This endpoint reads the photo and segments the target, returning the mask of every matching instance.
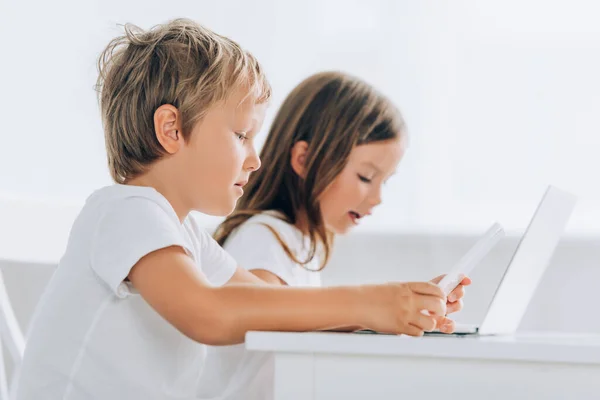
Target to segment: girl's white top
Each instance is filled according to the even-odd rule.
[[[317,256],[309,263],[303,266],[296,263],[287,255],[273,233],[266,225],[274,229],[294,254],[299,261],[305,261],[309,252],[310,241],[294,226],[278,218],[278,212],[268,211],[251,218],[234,231],[224,245],[225,250],[232,255],[240,266],[249,270],[266,270],[278,276],[289,286],[321,286],[320,274],[314,271],[318,269],[320,264]],[[201,398],[236,400],[264,400],[273,398],[273,358],[267,353],[247,352],[242,344],[233,346],[219,347],[208,347],[207,360],[200,379],[198,395]]]

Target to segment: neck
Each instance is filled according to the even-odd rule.
[[[308,220],[306,212],[302,209],[297,212],[295,225],[304,235],[308,235]],[[326,230],[328,238],[328,240],[332,240],[333,239],[335,235],[333,231],[326,226]]]
[[[150,187],[158,191],[170,203],[177,215],[181,223],[182,223],[191,211],[191,207],[187,206],[184,198],[173,184],[173,178],[170,179],[162,174],[156,168],[150,171],[132,179],[124,183],[127,185]]]

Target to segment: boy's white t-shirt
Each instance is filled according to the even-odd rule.
[[[251,218],[234,231],[224,244],[225,250],[234,257],[240,267],[250,270],[262,269],[271,272],[280,278],[289,286],[321,286],[320,274],[314,271],[320,268],[319,258],[315,257],[312,261],[304,266],[295,263],[285,252],[273,233],[265,224],[274,229],[300,262],[306,260],[310,247],[310,241],[294,226],[280,219],[277,212],[268,211]],[[200,398],[210,398],[216,400],[267,400],[273,398],[273,357],[266,353],[248,352],[242,344],[231,346],[208,346],[206,362],[199,385],[198,394]]]
[[[207,233],[201,231],[190,216],[182,224],[168,201],[153,188],[115,185],[101,189],[90,196],[72,228],[66,251],[40,300],[28,335],[24,359],[18,374],[15,397],[19,400],[59,399],[64,400],[97,399],[194,399],[206,352],[206,346],[187,338],[152,309],[125,279],[138,260],[153,251],[170,246],[181,246],[195,261],[199,273],[203,273],[213,285],[223,285],[235,273],[236,263]]]

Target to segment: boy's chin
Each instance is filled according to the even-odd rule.
[[[219,216],[225,217],[233,213],[237,204],[238,198],[235,198],[226,205],[225,205],[221,208]]]
[[[228,207],[224,207],[220,209],[215,211],[215,213],[211,214],[211,215],[219,217],[226,217],[233,213],[233,212],[235,209],[235,204],[232,204],[234,205]]]
[[[207,215],[218,217],[225,217],[231,214],[235,209],[237,202],[237,198],[235,200],[226,204],[222,203],[213,205],[209,207],[204,207],[196,209],[196,211],[200,212]]]

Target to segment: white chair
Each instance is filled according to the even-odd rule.
[[[13,361],[15,371],[21,364],[25,346],[25,339],[17,321],[7,293],[2,273],[0,270],[0,341],[8,350]],[[0,400],[9,400],[9,387],[6,372],[6,364],[1,345],[0,348]]]

